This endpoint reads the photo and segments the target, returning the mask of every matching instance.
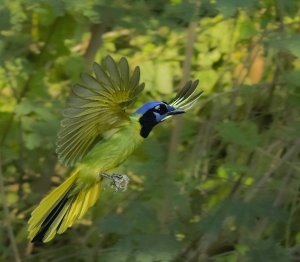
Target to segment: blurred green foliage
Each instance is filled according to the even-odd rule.
[[[263,261],[300,261],[300,213],[299,190],[300,184],[299,141],[300,125],[300,2],[291,0],[231,0],[225,1],[159,0],[149,1],[101,0],[79,1],[64,0],[14,1],[2,0],[0,7],[0,176],[1,180],[0,219],[0,261],[82,261],[135,261],[139,262],[162,261]],[[109,54],[117,59],[125,55],[132,66],[141,65],[142,80],[146,82],[146,90],[135,106],[150,100],[168,100],[183,83],[182,79],[199,79],[204,95],[200,103],[181,120],[168,122],[156,128],[152,135],[119,170],[129,175],[132,180],[126,193],[116,193],[106,189],[93,209],[74,227],[48,244],[33,247],[27,240],[27,221],[33,208],[49,190],[63,181],[70,171],[58,163],[55,153],[56,134],[64,105],[72,84],[79,81],[80,72],[89,71],[93,60],[98,61]]]

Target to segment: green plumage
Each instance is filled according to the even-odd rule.
[[[131,75],[127,60],[123,58],[117,63],[109,56],[103,60],[102,66],[94,62],[94,76],[86,74],[82,75],[83,84],[77,84],[73,86],[71,95],[68,101],[68,107],[64,111],[64,118],[61,122],[61,127],[58,135],[57,150],[58,158],[66,165],[76,167],[68,179],[44,198],[38,206],[32,213],[29,223],[29,238],[34,242],[40,241],[48,242],[57,234],[63,233],[67,228],[72,226],[77,219],[81,218],[96,201],[101,191],[101,174],[111,172],[125,160],[143,140],[141,133],[141,125],[156,125],[156,117],[166,118],[170,116],[159,115],[168,110],[168,105],[164,104],[162,108],[156,107],[159,102],[155,102],[155,108],[150,108],[148,113],[143,114],[143,118],[138,114],[128,114],[125,109],[131,105],[144,88],[144,84],[140,84],[140,71],[137,66]],[[175,106],[188,110],[200,95],[200,93],[193,96],[198,82],[188,82],[181,92],[171,101],[169,108],[175,111]]]
[[[139,134],[140,126],[137,118],[129,115],[125,110],[143,90],[144,84],[139,84],[140,70],[136,67],[131,76],[127,60],[123,57],[117,65],[109,55],[103,62],[102,66],[94,63],[95,77],[82,73],[83,84],[77,84],[72,87],[72,93],[68,101],[68,107],[63,111],[64,118],[61,122],[61,127],[58,134],[57,151],[58,157],[64,164],[76,167],[69,179],[48,195],[33,212],[29,224],[29,238],[35,241],[49,242],[57,233],[62,233],[75,222],[75,220],[83,216],[87,209],[94,204],[99,195],[101,180],[99,174],[110,171],[125,161],[135,148],[143,139]]]

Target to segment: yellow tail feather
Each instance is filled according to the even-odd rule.
[[[75,221],[83,216],[90,207],[94,205],[99,196],[101,188],[100,181],[87,188],[85,188],[78,192],[74,191],[75,186],[78,175],[78,171],[75,171],[65,182],[51,192],[42,200],[38,206],[32,213],[29,222],[29,237],[32,242],[48,242],[53,239],[56,234],[61,234],[68,228],[72,226]]]

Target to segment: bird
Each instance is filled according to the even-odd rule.
[[[88,209],[94,205],[101,193],[104,178],[109,178],[117,190],[127,188],[128,176],[112,173],[115,169],[126,160],[151,132],[156,125],[173,116],[185,113],[192,107],[201,95],[203,91],[197,92],[198,81],[188,81],[184,86],[170,102],[154,101],[146,103],[131,113],[127,110],[136,100],[143,90],[146,84],[140,82],[140,69],[137,65],[131,72],[127,59],[123,57],[117,62],[111,56],[107,56],[99,64],[94,61],[93,68],[94,74],[81,73],[82,83],[74,84],[71,89],[71,93],[67,101],[67,107],[63,112],[63,116],[57,138],[57,157],[63,164],[74,168],[69,177],[60,185],[43,198],[39,204],[32,212],[28,224],[28,238],[34,243],[45,243],[50,241],[58,234],[62,234],[78,220],[84,216]]]

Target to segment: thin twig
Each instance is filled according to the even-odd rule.
[[[275,163],[271,167],[268,172],[265,173],[265,174],[257,184],[255,188],[254,187],[252,191],[251,190],[245,198],[245,201],[251,201],[259,192],[258,193],[258,188],[260,188],[264,186],[269,181],[271,177],[274,173],[279,168],[295,154],[300,151],[300,139],[299,139],[294,142],[293,147],[292,145],[288,151],[287,149],[287,151],[282,158],[281,158]]]
[[[298,139],[290,148],[284,155],[275,165],[271,166],[270,170],[268,171],[258,183],[259,186],[262,186],[269,182],[271,177],[278,168],[280,168],[283,164],[285,162],[292,157],[297,154],[300,150],[300,139]],[[255,228],[253,232],[253,235],[254,239],[259,239],[267,225],[268,225],[269,219],[265,218],[263,218],[263,219],[259,221]],[[284,194],[283,190],[285,190],[283,185],[283,187],[279,192],[275,200],[274,201],[273,206],[280,206],[282,202],[283,194]],[[250,201],[256,195],[259,193],[257,188],[253,188],[253,190],[246,197],[246,201]],[[291,178],[291,173],[288,177],[287,175],[283,184],[287,184]]]

